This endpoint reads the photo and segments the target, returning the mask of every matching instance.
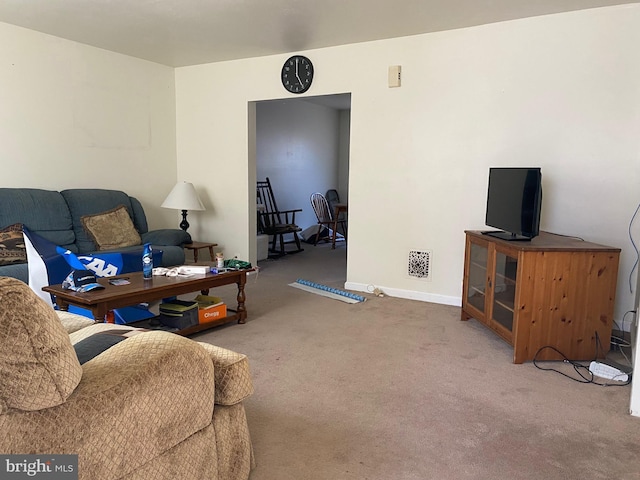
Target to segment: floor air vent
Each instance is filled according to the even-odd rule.
[[[430,275],[430,262],[431,252],[427,251],[409,251],[408,268],[408,276],[425,279],[429,279]]]

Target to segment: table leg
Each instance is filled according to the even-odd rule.
[[[56,304],[61,311],[68,311],[69,307],[69,303],[63,300],[56,297]]]
[[[238,323],[241,324],[247,323],[246,322],[247,313],[245,305],[246,296],[244,288],[246,281],[244,274],[241,279],[237,282],[238,288],[237,300],[238,304],[237,305]]]
[[[214,253],[213,248],[213,246],[209,246],[208,249],[209,249],[210,257],[211,261],[215,261]]]
[[[106,318],[108,310],[107,309],[104,305],[98,305],[92,308],[91,308],[94,319],[96,322],[103,323],[107,321]]]
[[[194,263],[197,263],[198,259],[198,250],[196,247],[194,250],[193,248]]]

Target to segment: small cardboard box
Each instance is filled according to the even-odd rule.
[[[227,306],[223,302],[221,298],[212,296],[198,295],[194,300],[198,305],[198,319],[200,324],[209,322],[224,318],[227,316]]]

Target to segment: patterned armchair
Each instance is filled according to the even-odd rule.
[[[126,326],[95,323],[72,314],[54,311],[25,284],[13,278],[0,277],[0,429],[4,434],[0,440],[0,452],[7,454],[78,454],[79,479],[173,479],[177,478],[234,480],[247,479],[254,464],[243,400],[254,393],[246,356],[165,332],[137,330]],[[78,359],[78,345],[98,345],[95,339],[115,335],[126,337],[105,350],[98,348],[93,357],[81,365]]]

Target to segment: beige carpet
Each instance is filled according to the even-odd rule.
[[[334,252],[325,244],[315,247],[307,245],[304,252],[277,260],[261,262],[260,275],[251,277],[247,289],[248,324],[228,325],[193,337],[244,353],[250,358],[256,391],[246,405],[257,465],[250,480],[315,480],[344,479],[374,480],[437,479],[640,479],[640,419],[628,415],[630,387],[605,387],[576,383],[558,374],[541,371],[531,363],[513,365],[511,348],[474,320],[460,322],[460,308],[371,295],[365,303],[347,304],[287,286],[299,277],[342,289],[345,280],[346,248],[340,245]],[[216,289],[231,303],[233,289]]]

